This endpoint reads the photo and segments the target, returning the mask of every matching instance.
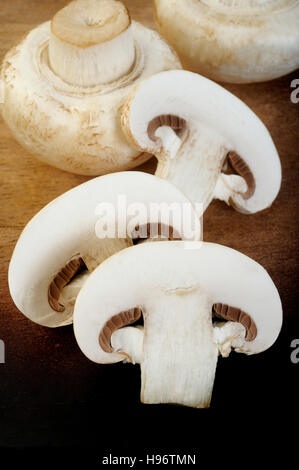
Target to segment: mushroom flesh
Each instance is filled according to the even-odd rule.
[[[141,364],[141,401],[145,403],[173,403],[200,408],[209,406],[213,387],[218,355],[227,357],[232,349],[240,353],[255,354],[264,351],[274,343],[280,331],[282,322],[282,310],[280,298],[274,283],[263,267],[248,257],[232,249],[216,244],[201,242],[166,241],[139,245],[123,250],[103,262],[90,276],[77,297],[74,312],[74,330],[77,341],[83,353],[94,362],[104,364],[128,361]],[[144,326],[132,326],[143,314]]]

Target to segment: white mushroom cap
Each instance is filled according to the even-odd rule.
[[[74,331],[80,348],[89,359],[99,363],[116,362],[124,359],[116,352],[107,354],[99,345],[99,334],[108,320],[119,313],[138,307],[144,312],[145,332],[146,336],[146,324],[156,300],[163,306],[162,294],[167,295],[176,294],[182,297],[195,290],[205,292],[208,297],[210,317],[212,317],[212,308],[214,304],[221,303],[237,307],[247,313],[255,323],[258,335],[251,341],[245,341],[239,351],[248,354],[260,353],[270,347],[275,341],[280,331],[282,323],[282,308],[278,291],[266,270],[252,259],[228,247],[206,242],[195,242],[172,241],[141,244],[121,251],[112,256],[95,269],[78,295],[74,311]],[[170,315],[165,309],[161,315]],[[188,316],[188,310],[181,313]]]
[[[178,53],[183,63],[184,67],[207,76],[215,80],[237,83],[246,83],[270,80],[289,73],[299,68],[299,0],[154,0],[157,25],[160,31]]]
[[[63,170],[86,175],[96,175],[133,168],[147,160],[151,155],[141,153],[128,144],[121,131],[120,110],[133,86],[140,81],[160,71],[181,67],[177,56],[159,34],[131,20],[125,7],[119,2],[112,0],[76,0],[56,14],[53,20],[44,23],[31,31],[22,42],[8,52],[2,64],[0,80],[3,90],[3,102],[0,106],[3,118],[20,144],[41,160]]]
[[[243,102],[220,86],[206,78],[187,71],[174,70],[160,73],[146,80],[133,91],[123,110],[122,125],[128,139],[140,149],[155,154],[159,161],[156,175],[167,179],[175,184],[194,202],[198,203],[202,202],[205,209],[214,196],[232,204],[241,212],[253,213],[269,207],[279,192],[281,181],[281,165],[275,146],[267,129],[257,116]],[[232,165],[237,175],[227,175],[220,172],[228,162]]]
[[[136,224],[159,224],[172,226],[173,232],[184,238],[183,227],[176,218],[170,218],[166,211],[155,214],[151,213],[151,204],[169,204],[177,203],[179,207],[187,203],[190,207],[190,215],[194,223],[194,239],[198,239],[200,231],[196,225],[200,224],[194,209],[185,196],[171,184],[152,175],[139,172],[122,172],[103,176],[82,184],[59,197],[43,208],[26,226],[15,247],[9,267],[9,287],[12,298],[17,307],[22,313],[35,322],[46,326],[55,327],[71,323],[74,303],[78,292],[91,271],[106,258],[119,250],[132,244],[133,230]],[[111,231],[100,234],[96,224],[102,220],[115,230],[109,239]],[[134,203],[146,208],[145,215],[127,211]],[[120,197],[125,197],[124,207],[120,205]],[[102,202],[107,205],[100,208]],[[129,223],[135,223],[131,228]],[[152,234],[147,232],[144,236]],[[109,212],[111,206],[113,211]]]

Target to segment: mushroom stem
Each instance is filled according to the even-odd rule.
[[[150,404],[159,403],[170,403],[202,408],[209,407],[213,386],[217,362],[218,352],[217,346],[213,341],[213,329],[211,319],[211,310],[208,297],[196,288],[180,288],[165,292],[155,298],[150,309],[150,316],[145,313],[143,359],[141,363],[142,382],[141,395],[141,402]]]
[[[187,139],[180,139],[172,129],[168,127],[160,127],[156,132],[156,136],[163,136],[163,146],[167,149],[168,155],[158,155],[158,165],[155,175],[168,180],[176,186],[191,200],[196,204],[203,204],[203,211],[207,208],[214,196],[214,192],[218,176],[221,169],[227,153],[227,149],[221,144],[216,136],[197,128],[189,129]],[[167,137],[168,144],[164,142],[167,133]]]
[[[75,0],[57,13],[53,18],[51,24],[51,34],[49,44],[49,64],[54,73],[73,86],[89,87],[112,82],[127,74],[133,65],[135,58],[135,50],[130,17],[124,5],[114,0]]]

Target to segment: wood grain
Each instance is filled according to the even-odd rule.
[[[15,141],[10,131],[1,119],[0,124],[0,193],[1,201],[0,224],[1,261],[0,282],[0,338],[6,342],[6,365],[0,365],[0,392],[3,398],[1,408],[5,415],[10,417],[10,424],[2,440],[3,445],[50,445],[63,443],[67,445],[76,441],[59,430],[49,410],[53,409],[59,414],[60,406],[69,403],[82,409],[81,419],[85,409],[83,404],[87,399],[96,404],[98,382],[105,373],[108,394],[117,399],[109,381],[115,372],[123,383],[130,377],[138,382],[138,371],[128,373],[119,367],[97,368],[83,357],[76,345],[71,327],[58,330],[48,330],[26,320],[15,308],[9,294],[7,282],[7,269],[13,248],[24,226],[38,210],[57,196],[88,179],[67,173],[38,162]],[[224,85],[227,89],[234,93],[252,108],[269,129],[280,154],[283,172],[282,188],[278,198],[270,209],[259,214],[248,216],[240,214],[220,202],[213,202],[205,214],[204,223],[204,239],[226,245],[241,251],[259,262],[268,270],[279,290],[282,299],[286,325],[298,315],[296,285],[298,286],[298,123],[299,104],[293,104],[290,100],[290,82],[299,75],[295,73],[272,82],[250,85]],[[0,19],[0,58],[31,29],[38,24],[49,19],[57,10],[68,2],[60,0],[1,0]],[[154,28],[151,1],[125,0],[134,19]],[[138,386],[133,397],[127,393],[126,397],[131,407],[138,399]],[[140,168],[145,171],[153,172],[156,164],[152,161]],[[23,432],[30,415],[35,424],[27,433]],[[44,417],[39,420],[31,416],[39,413]],[[281,347],[288,347],[288,337],[285,343],[279,343]],[[41,419],[48,420],[48,428],[43,425]]]

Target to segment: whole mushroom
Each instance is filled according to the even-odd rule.
[[[180,63],[175,53],[157,33],[130,19],[127,9],[121,2],[113,0],[75,0],[61,10],[49,21],[32,30],[20,44],[10,50],[4,59],[1,72],[1,83],[3,91],[2,116],[19,143],[41,160],[61,169],[78,174],[96,175],[133,168],[148,159],[150,155],[138,151],[128,144],[121,131],[120,110],[133,85],[157,72],[180,67]]]
[[[48,327],[57,327],[71,324],[74,304],[78,293],[91,272],[104,260],[116,252],[133,244],[134,240],[150,238],[199,240],[201,236],[200,222],[192,205],[184,195],[171,184],[150,174],[132,171],[111,174],[96,178],[80,185],[65,193],[47,205],[30,220],[20,236],[16,245],[10,262],[8,275],[10,294],[17,308],[32,321]],[[188,209],[189,222],[188,231],[184,226],[180,216]]]
[[[195,203],[202,203],[204,211],[214,198],[220,199],[233,206],[240,212],[253,213],[268,208],[277,196],[281,183],[281,167],[278,154],[268,130],[251,109],[235,96],[211,80],[191,72],[179,70],[173,70],[156,74],[138,85],[132,92],[123,108],[122,125],[128,140],[138,149],[152,153],[158,158],[156,175],[170,181],[183,191]]]
[[[245,83],[267,81],[285,75],[299,68],[299,0],[154,0],[157,23],[161,32],[178,53],[185,67],[193,71],[198,72],[215,80],[236,83]]]
[[[212,393],[218,355],[228,356],[232,348],[237,352],[250,355],[264,351],[274,343],[280,331],[282,322],[282,309],[279,294],[268,273],[256,262],[235,250],[216,244],[201,242],[168,241],[143,244],[125,249],[106,260],[92,273],[77,297],[74,312],[74,331],[79,347],[88,358],[97,363],[105,364],[127,361],[141,364],[141,402],[146,403],[173,403],[200,408],[209,406]],[[145,325],[131,326],[142,316]]]

